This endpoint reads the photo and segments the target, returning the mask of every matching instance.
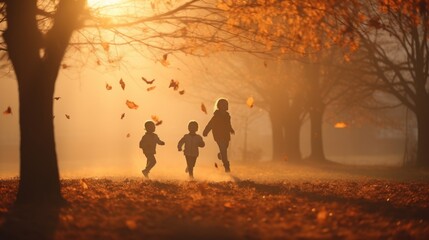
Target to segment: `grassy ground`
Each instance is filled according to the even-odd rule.
[[[310,167],[300,164],[285,163],[281,164],[262,164],[250,165],[242,163],[233,165],[233,174],[227,175],[217,169],[213,169],[220,176],[215,180],[208,181],[202,175],[195,181],[171,180],[145,180],[141,178],[103,178],[67,179],[62,181],[63,195],[71,204],[61,209],[25,208],[16,209],[11,207],[16,193],[17,179],[0,180],[0,223],[3,229],[0,237],[21,237],[25,239],[45,238],[62,239],[429,239],[429,172],[420,170],[377,167],[349,167],[338,165],[319,165]],[[205,172],[196,170],[197,175]]]

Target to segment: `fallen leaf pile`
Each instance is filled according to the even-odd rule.
[[[55,239],[238,239],[429,239],[429,184],[425,182],[403,182],[370,178],[358,180],[346,179],[313,179],[296,181],[292,179],[274,182],[264,182],[253,180],[241,180],[233,176],[231,181],[216,182],[202,181],[166,181],[146,180],[142,178],[122,179],[97,179],[93,178],[62,180],[62,192],[71,205],[60,210],[58,227],[55,231]],[[18,181],[14,180],[0,180],[0,226],[5,220],[16,194]]]

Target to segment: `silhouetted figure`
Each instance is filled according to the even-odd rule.
[[[212,131],[214,139],[218,145],[220,151],[218,154],[218,159],[222,160],[225,170],[225,172],[230,172],[230,164],[228,160],[227,153],[227,149],[229,145],[230,139],[230,135],[235,133],[232,127],[230,119],[231,118],[228,112],[228,100],[221,98],[217,100],[216,105],[217,110],[215,110],[214,115],[209,122],[205,128],[203,132],[203,136],[207,136],[210,131]]]
[[[196,121],[192,121],[188,123],[188,127],[189,133],[184,135],[180,140],[178,143],[178,150],[182,152],[182,147],[184,144],[184,154],[186,159],[187,165],[186,171],[188,172],[190,178],[193,178],[193,169],[195,165],[197,157],[198,157],[199,153],[199,147],[203,147],[206,145],[205,144],[201,136],[195,133],[198,131],[198,124]]]
[[[145,126],[146,133],[143,135],[141,140],[140,141],[139,145],[147,159],[147,162],[146,167],[142,172],[145,177],[148,178],[150,170],[155,166],[156,162],[155,156],[156,152],[156,146],[157,144],[161,145],[165,145],[165,143],[159,139],[158,135],[154,133],[156,128],[155,123],[152,121],[146,121]]]

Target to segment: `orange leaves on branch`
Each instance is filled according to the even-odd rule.
[[[146,89],[147,91],[151,91],[155,89],[156,87],[157,86],[152,86]]]
[[[205,113],[206,114],[207,114],[207,110],[205,105],[203,104],[205,103],[201,103],[201,111]]]
[[[151,117],[153,121],[154,121],[156,126],[158,126],[162,124],[163,122],[164,121],[160,120],[158,116],[154,115],[151,116]]]
[[[254,98],[253,97],[249,97],[246,101],[246,103],[249,108],[253,108],[254,104]]]
[[[128,108],[133,109],[138,109],[138,105],[131,101],[127,100],[126,99],[126,104]]]
[[[5,115],[7,115],[12,114],[12,110],[10,106],[8,107],[7,108],[3,113]]]
[[[150,80],[150,81],[143,77],[140,78],[147,84],[154,84],[152,83],[156,80],[154,79]]]
[[[169,86],[169,88],[173,88],[175,92],[177,89],[178,91],[179,85],[179,81],[172,79],[171,80]]]
[[[107,90],[112,90],[112,86],[107,83],[106,82],[106,86],[105,86]]]
[[[126,85],[125,84],[125,83],[122,78],[121,78],[119,82],[119,84],[120,84],[122,89],[124,90]]]

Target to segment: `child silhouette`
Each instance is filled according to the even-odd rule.
[[[231,125],[231,118],[228,112],[228,101],[223,98],[219,98],[216,103],[216,109],[213,116],[205,128],[203,132],[203,136],[206,137],[210,131],[212,131],[214,139],[218,145],[219,148],[218,159],[222,160],[225,170],[225,172],[230,172],[230,164],[228,160],[227,153],[227,149],[229,145],[230,139],[230,135],[235,133]]]
[[[139,146],[143,151],[144,155],[146,156],[147,160],[146,168],[142,171],[143,175],[147,178],[149,177],[149,173],[151,169],[155,166],[156,162],[155,156],[156,152],[156,146],[157,144],[161,145],[165,145],[165,143],[159,139],[158,135],[154,133],[156,128],[155,123],[152,121],[146,121],[145,124],[145,128],[146,132],[142,137],[140,141]]]
[[[193,169],[195,165],[197,157],[198,157],[199,153],[199,147],[203,147],[206,145],[205,144],[201,136],[195,133],[198,131],[198,123],[195,121],[190,121],[188,125],[188,127],[189,133],[184,135],[180,140],[178,143],[178,151],[182,151],[182,147],[184,144],[184,153],[186,160],[187,164],[187,168],[186,170],[188,173],[190,178],[192,179],[193,177]]]

